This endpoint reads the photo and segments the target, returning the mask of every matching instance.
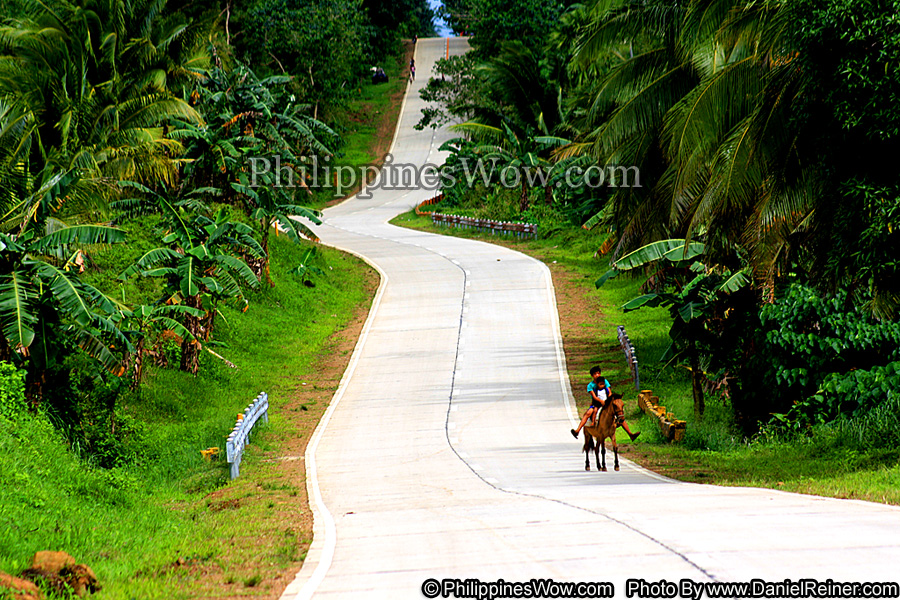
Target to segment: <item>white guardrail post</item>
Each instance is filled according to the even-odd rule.
[[[244,411],[238,418],[235,427],[229,435],[226,442],[227,460],[231,467],[231,479],[238,477],[241,459],[245,446],[249,444],[249,433],[257,421],[262,417],[263,423],[268,423],[268,393],[262,392]]]
[[[617,337],[625,355],[626,361],[632,373],[634,383],[637,391],[640,391],[639,375],[638,362],[636,356],[634,347],[627,335],[624,326],[621,325],[617,327]]]

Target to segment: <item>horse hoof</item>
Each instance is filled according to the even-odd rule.
[[[614,468],[616,472],[617,470],[617,473],[620,469],[619,466],[615,466]]]
[[[597,469],[602,472],[606,472],[608,470],[605,468],[599,468],[601,469]]]
[[[590,467],[588,466],[586,466],[585,469],[586,471],[590,471]]]

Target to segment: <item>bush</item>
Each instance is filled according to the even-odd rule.
[[[27,410],[27,403],[25,399],[25,371],[17,369],[13,364],[0,360],[0,417],[14,421]]]
[[[809,288],[793,284],[778,301],[763,308],[760,315],[761,327],[755,359],[757,375],[753,380],[768,382],[758,390],[759,402],[769,403],[774,413],[788,413],[775,419],[799,427],[832,420],[841,414],[853,415],[858,409],[865,412],[886,398],[887,391],[900,382],[895,369],[890,363],[900,360],[900,323],[876,320],[864,311],[850,303],[847,291],[842,291],[829,298],[824,298]],[[778,388],[778,399],[773,399],[772,388]]]
[[[64,365],[66,385],[59,385],[48,398],[48,408],[52,421],[64,434],[73,450],[85,461],[106,469],[122,466],[136,462],[143,453],[144,426],[121,408],[121,400],[129,393],[127,380],[101,370],[95,362],[83,353],[77,353],[67,359]]]

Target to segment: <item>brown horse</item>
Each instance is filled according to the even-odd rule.
[[[592,449],[595,454],[596,463],[599,471],[607,471],[605,460],[606,449],[605,444],[606,438],[610,440],[614,454],[614,470],[619,472],[618,449],[616,439],[616,431],[618,423],[624,416],[624,404],[621,394],[613,393],[600,411],[593,426],[585,426],[583,430],[585,437],[583,449],[585,456],[585,470],[590,471],[589,455]],[[600,454],[602,450],[602,461]]]

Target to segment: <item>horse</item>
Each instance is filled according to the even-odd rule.
[[[615,435],[618,423],[624,416],[624,404],[621,394],[613,393],[597,415],[594,426],[587,426],[583,428],[585,439],[582,451],[585,453],[585,470],[590,471],[589,455],[592,449],[595,454],[595,460],[599,471],[607,471],[605,460],[606,449],[604,441],[608,438],[611,442],[614,453],[614,470],[619,472],[618,449]],[[600,454],[602,450],[602,462]]]

